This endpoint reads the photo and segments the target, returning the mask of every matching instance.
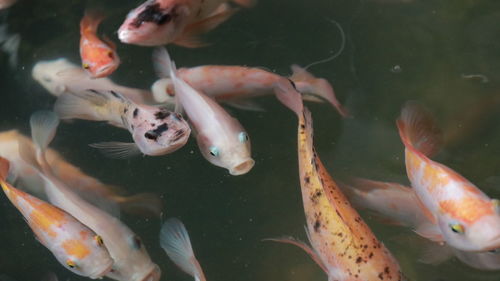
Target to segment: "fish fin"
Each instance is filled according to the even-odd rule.
[[[322,78],[317,78],[308,72],[303,68],[297,65],[292,65],[291,68],[293,73],[289,78],[294,82],[296,86],[298,91],[306,95],[311,95],[318,96],[323,99],[327,101],[338,111],[341,116],[345,118],[350,116],[348,110],[339,102],[331,85],[326,79]]]
[[[102,210],[106,212],[112,216],[118,219],[120,219],[120,205],[112,200],[112,199],[107,198],[97,193],[90,192],[86,192],[83,194],[84,192],[79,192],[75,189],[72,190],[79,195],[88,202]]]
[[[255,102],[251,100],[245,99],[237,99],[239,100],[224,101],[224,103],[232,107],[243,110],[256,111],[265,111],[265,110],[262,106]]]
[[[16,68],[17,67],[18,59],[18,52],[20,44],[21,38],[22,37],[18,34],[14,34],[9,37],[4,43],[2,47],[3,50],[8,54],[9,58],[9,63],[12,68]]]
[[[326,102],[322,99],[318,97],[307,93],[301,92],[302,96],[302,99],[305,101],[319,103],[323,103]]]
[[[53,272],[50,271],[43,275],[42,279],[40,280],[45,281],[58,281],[58,279],[57,275]]]
[[[160,234],[160,244],[172,261],[185,272],[190,275],[201,281],[205,281],[206,280],[202,269],[194,254],[191,244],[188,232],[182,222],[175,218],[170,218],[162,226]]]
[[[435,216],[425,205],[421,200],[420,197],[415,194],[414,198],[418,206],[424,215],[428,220],[434,224],[438,221],[437,220]]]
[[[401,112],[401,114],[397,121],[397,125],[401,139],[406,148],[419,153],[427,157],[430,157],[439,151],[442,145],[442,135],[440,130],[437,126],[433,116],[420,104],[414,101],[407,101]]]
[[[37,111],[32,114],[30,118],[31,135],[34,143],[39,151],[42,155],[46,149],[55,136],[59,122],[59,118],[55,112],[51,111]]]
[[[99,151],[107,157],[114,159],[125,159],[136,156],[141,154],[141,151],[135,143],[113,142],[102,142],[98,143],[94,143],[88,146],[99,149]]]
[[[231,1],[245,8],[249,8],[254,7],[257,1],[255,0],[233,0]]]
[[[440,264],[453,257],[454,253],[452,248],[443,243],[434,243],[430,241],[426,241],[425,245],[421,246],[421,252],[418,261],[427,264],[436,265]]]
[[[274,91],[277,99],[284,105],[298,115],[302,114],[304,110],[302,99],[302,95],[298,92],[295,86],[291,80],[284,78],[278,81],[274,87]]]
[[[6,159],[2,157],[0,157],[0,179],[3,181],[5,181],[9,173],[10,166],[10,162]]]
[[[177,69],[174,61],[172,61],[168,52],[165,47],[156,47],[153,52],[153,63],[156,74],[161,78],[167,77],[171,78],[175,86],[175,81],[181,81],[185,83],[181,78],[177,77]],[[175,96],[175,107],[174,111],[177,113],[182,113],[183,109],[181,105],[177,94]]]
[[[439,228],[436,224],[430,223],[423,223],[415,228],[414,232],[423,237],[435,242],[440,242],[444,241],[443,238],[442,234]]]
[[[140,215],[146,217],[161,217],[161,213],[163,212],[163,203],[159,196],[153,193],[140,193],[131,196],[121,197],[111,197],[119,204],[122,211],[129,214],[133,214]]]
[[[99,92],[86,91],[81,93],[65,93],[59,96],[56,101],[54,105],[54,110],[61,119],[73,119],[75,118],[80,119],[100,121],[105,121],[106,118],[98,116],[96,112],[96,108],[104,108],[108,104],[109,100],[109,96]]]
[[[304,242],[292,237],[282,237],[278,238],[267,238],[262,240],[265,241],[271,241],[280,243],[291,244],[296,246],[300,248],[306,252],[318,265],[321,268],[328,274],[328,270],[317,253],[317,252]]]
[[[396,189],[400,190],[404,192],[412,192],[412,188],[395,182],[386,182],[378,181],[362,178],[354,178],[352,181],[356,189],[368,192],[370,191],[377,190],[387,190]]]

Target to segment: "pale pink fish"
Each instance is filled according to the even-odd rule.
[[[102,91],[113,91],[121,94],[134,102],[142,104],[149,104],[154,102],[151,92],[140,89],[125,87],[117,84],[108,78],[98,78],[94,79],[89,76],[84,69],[79,66],[72,63],[65,58],[61,58],[53,60],[40,61],[35,64],[32,70],[32,77],[53,95],[57,97],[65,93],[80,93],[90,89],[94,89]]]
[[[178,105],[181,105],[194,129],[199,148],[204,157],[214,165],[228,169],[231,175],[241,175],[250,171],[254,164],[251,154],[250,140],[248,135],[240,123],[226,112],[217,102],[189,85],[183,79],[176,77],[176,70],[167,52],[163,47],[155,50],[153,57],[157,72],[164,77],[169,74],[174,84]]]
[[[226,3],[230,0],[148,0],[128,13],[127,17],[118,30],[118,37],[124,43],[146,46],[157,46],[172,43],[186,47],[199,47],[205,45],[197,36],[216,27],[234,14],[237,10]],[[243,6],[250,6],[252,1],[246,0],[232,0]]]
[[[174,152],[183,146],[188,140],[191,130],[187,122],[178,114],[171,112],[164,108],[135,103],[118,93],[111,91],[103,92],[92,90],[77,94],[73,93],[61,95],[54,104],[54,109],[61,119],[80,119],[96,121],[105,121],[114,126],[126,129],[132,134],[133,143],[111,142],[94,144],[91,146],[101,149],[107,156],[118,158],[124,158],[140,154],[155,156],[163,155]]]
[[[433,216],[433,221],[439,225],[442,239],[452,247],[465,251],[485,251],[500,248],[500,225],[499,200],[491,199],[473,184],[456,172],[442,164],[433,161],[427,157],[435,152],[440,142],[440,132],[435,126],[433,119],[421,106],[413,102],[409,102],[405,105],[397,122],[400,135],[405,147],[405,158],[407,174],[418,198]]]
[[[118,219],[113,216],[89,203],[73,192],[71,187],[67,186],[54,175],[45,155],[45,151],[55,134],[59,121],[58,117],[52,112],[45,111],[34,113],[31,117],[30,122],[33,140],[36,150],[28,143],[21,143],[19,149],[24,160],[36,169],[44,180],[44,189],[51,204],[53,204],[67,212],[101,236],[106,243],[106,247],[114,262],[112,269],[106,276],[113,279],[123,281],[156,281],[160,279],[161,272],[158,266],[152,262],[140,238]]]
[[[300,93],[304,94],[304,98],[315,101],[320,101],[327,100],[344,117],[349,115],[347,111],[336,98],[335,94],[331,85],[326,79],[315,77],[304,69],[296,65],[292,65],[293,74],[289,79],[294,82],[291,84],[283,80],[287,78],[260,68],[239,66],[206,65],[190,68],[182,68],[178,69],[178,76],[196,89],[201,90],[207,95],[214,98],[220,102],[225,102],[236,107],[247,109],[260,109],[250,99],[255,97],[277,92],[281,90],[284,84],[291,89],[287,91],[293,91],[294,86]],[[157,102],[175,104],[175,95],[172,78],[162,78],[153,84],[152,89],[153,95]]]
[[[72,216],[60,209],[47,203],[16,188],[6,182],[5,178],[9,169],[9,162],[4,158],[0,158],[0,184],[4,192],[15,207],[19,210],[34,233],[39,242],[52,252],[58,261],[66,268],[76,274],[94,279],[101,278],[110,271],[113,264],[113,261],[105,246],[102,238],[86,226]]]

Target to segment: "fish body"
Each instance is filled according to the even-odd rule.
[[[111,91],[118,92],[134,102],[144,104],[153,103],[151,92],[139,89],[126,87],[118,85],[108,78],[91,78],[84,69],[70,62],[65,58],[54,59],[56,60],[40,61],[36,63],[32,70],[32,77],[53,95],[57,97],[66,93],[80,93],[90,89],[94,89],[104,91]]]
[[[440,134],[435,126],[431,116],[418,104],[410,102],[405,105],[397,122],[400,135],[405,147],[405,159],[407,174],[412,186],[420,201],[433,215],[432,219],[439,227],[444,240],[451,246],[462,251],[487,251],[500,247],[500,229],[499,200],[491,199],[472,183],[456,172],[444,165],[431,160],[428,156],[435,152],[440,142]]]
[[[58,261],[65,267],[76,274],[94,279],[101,278],[110,271],[113,264],[113,261],[106,248],[101,237],[97,235],[93,231],[76,219],[62,210],[26,193],[14,187],[5,181],[5,175],[8,169],[8,161],[4,158],[0,158],[0,168],[3,174],[0,179],[0,184],[4,192],[12,203],[21,213],[39,241],[48,249],[52,252]]]
[[[180,68],[177,75],[184,80],[190,85],[196,89],[201,90],[207,95],[221,102],[230,102],[231,105],[241,105],[249,99],[278,91],[282,85],[288,85],[290,88],[294,86],[300,92],[311,96],[315,98],[319,96],[332,104],[343,117],[348,115],[345,109],[336,98],[333,89],[327,80],[313,76],[305,70],[296,65],[291,66],[294,73],[289,79],[293,81],[294,85],[284,82],[287,78],[266,70],[254,67],[236,66],[208,65],[189,68]],[[171,78],[164,78],[157,81],[152,87],[152,91],[156,101],[164,103],[175,103],[175,94]]]
[[[96,35],[99,23],[103,20],[103,17],[91,12],[86,12],[80,23],[80,54],[82,61],[82,67],[94,78],[99,78],[108,76],[118,68],[120,61],[118,54],[116,52],[116,46],[110,41],[107,43],[104,42]]]
[[[183,80],[176,76],[176,71],[165,49],[155,49],[156,67],[168,73],[172,79],[179,104],[185,112],[194,128],[198,145],[204,157],[214,165],[228,169],[230,174],[235,175],[241,175],[246,173],[254,166],[254,161],[251,156],[250,138],[238,120],[231,116],[213,99],[196,90]]]
[[[8,8],[17,2],[17,0],[1,0],[0,3],[0,10]]]
[[[66,94],[59,97],[55,104],[54,109],[62,119],[72,119],[72,118],[96,121],[106,121],[110,124],[117,127],[127,129],[132,135],[135,143],[109,143],[95,146],[102,149],[111,156],[124,157],[140,153],[147,155],[154,156],[163,155],[174,151],[182,147],[187,141],[191,131],[187,122],[178,114],[171,112],[164,108],[160,108],[152,106],[135,103],[118,93],[111,91],[102,92],[93,90],[90,90],[79,94]]]

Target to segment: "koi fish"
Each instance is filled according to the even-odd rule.
[[[228,0],[148,0],[138,7],[130,11],[118,31],[118,36],[121,42],[131,44],[146,46],[154,46],[165,45],[171,43],[181,46],[192,48],[203,46],[205,44],[197,37],[201,34],[213,29],[231,17],[238,10],[227,5]],[[250,6],[252,1],[247,0],[232,1],[246,7]]]
[[[105,246],[102,238],[66,212],[20,190],[7,183],[5,179],[9,169],[9,162],[4,158],[0,158],[0,184],[4,192],[12,203],[21,213],[34,233],[38,241],[54,254],[57,260],[65,267],[76,274],[94,279],[101,278],[110,271],[113,262]]]
[[[108,142],[93,144],[92,146],[101,150],[105,155],[115,158],[125,158],[140,154],[155,156],[171,153],[182,147],[187,141],[191,131],[189,125],[179,114],[173,113],[164,108],[160,108],[136,103],[113,91],[104,92],[91,90],[76,94],[65,94],[60,96],[54,105],[54,109],[61,119],[80,119],[96,121],[106,121],[111,125],[128,130],[132,135],[134,143]]]
[[[92,78],[99,78],[108,76],[117,69],[120,63],[120,60],[116,51],[116,45],[108,39],[105,39],[106,43],[99,39],[96,34],[98,26],[103,19],[103,17],[92,12],[86,12],[80,23],[80,54],[82,61],[82,67],[90,74]]]
[[[335,94],[331,85],[326,79],[315,77],[302,68],[297,65],[292,65],[293,74],[289,79],[293,81],[293,85],[283,81],[286,78],[274,73],[256,67],[232,66],[207,65],[190,68],[182,68],[178,69],[178,76],[194,88],[201,90],[207,95],[214,98],[220,102],[225,102],[237,108],[246,109],[260,110],[260,107],[248,99],[278,91],[282,85],[288,85],[289,91],[293,91],[294,85],[296,90],[305,95],[304,98],[313,101],[318,101],[327,100],[344,117],[350,116],[347,111],[336,98]],[[151,90],[156,101],[162,103],[175,104],[175,95],[173,83],[171,78],[162,78],[152,85]]]
[[[194,254],[188,232],[187,231],[183,223],[179,220],[175,218],[170,218],[162,225],[160,233],[160,244],[172,261],[186,273],[194,277],[196,281],[206,281],[204,273],[197,259]]]
[[[47,111],[33,113],[30,120],[33,142],[36,148],[26,143],[20,143],[19,152],[24,161],[33,166],[44,180],[44,189],[50,203],[64,210],[101,236],[106,243],[108,251],[114,261],[111,271],[105,276],[113,279],[123,281],[156,281],[160,279],[161,272],[158,266],[152,262],[140,238],[118,219],[89,203],[80,197],[55,176],[45,156],[45,151],[55,134],[59,121],[58,117],[53,112]]]
[[[236,119],[232,117],[218,104],[212,99],[193,88],[182,79],[177,77],[175,66],[164,48],[159,48],[154,50],[153,59],[158,74],[163,77],[170,76],[172,79],[178,101],[178,105],[180,105],[186,113],[195,131],[199,149],[205,158],[214,165],[228,169],[231,175],[241,175],[249,172],[255,163],[251,156],[250,138],[241,125]]]
[[[307,232],[312,248],[305,244],[291,239],[273,239],[276,241],[294,244],[307,252],[328,275],[328,280],[352,281],[381,280],[406,280],[400,269],[398,263],[384,245],[375,236],[367,225],[351,205],[336,183],[328,173],[315,150],[313,144],[313,134],[312,119],[309,110],[302,106],[300,95],[288,96],[290,99],[296,103],[294,110],[299,119],[298,130],[298,148],[299,172],[302,196],[307,225]]]
[[[32,70],[32,77],[53,95],[57,97],[65,93],[80,93],[90,89],[96,89],[102,91],[111,91],[118,92],[134,102],[144,104],[154,103],[151,92],[145,90],[121,86],[116,84],[110,79],[105,77],[101,78],[92,78],[80,67],[70,62],[65,57],[48,61],[40,61],[36,63]]]
[[[433,161],[428,157],[434,153],[439,145],[441,135],[434,123],[432,116],[421,106],[414,102],[408,102],[403,108],[397,123],[400,136],[405,147],[405,159],[407,174],[412,186],[420,201],[430,212],[430,220],[439,226],[442,239],[451,246],[462,251],[487,251],[500,247],[500,225],[499,200],[491,199],[473,184],[456,172],[442,164]]]

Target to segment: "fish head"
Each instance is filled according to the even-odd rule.
[[[92,78],[100,78],[105,77],[109,75],[117,69],[120,63],[120,59],[118,55],[114,49],[104,44],[100,44],[101,46],[97,47],[93,46],[88,48],[84,46],[81,50],[82,63],[82,67],[90,74]]]
[[[232,130],[224,137],[211,137],[202,132],[197,135],[197,139],[198,145],[204,157],[214,165],[228,169],[229,173],[232,175],[241,175],[245,174],[251,170],[255,163],[255,162],[251,157],[251,149],[250,140],[248,135],[241,126],[239,130]]]
[[[489,203],[483,203],[482,208],[475,208],[474,212],[476,213],[473,220],[467,219],[457,219],[457,216],[452,217],[449,215],[443,215],[438,218],[438,222],[446,242],[451,246],[460,250],[465,251],[477,252],[480,251],[487,251],[500,248],[500,216],[498,208],[498,200],[494,199]]]
[[[180,1],[171,1],[149,0],[130,12],[118,31],[118,38],[124,43],[146,46],[154,46],[167,44],[175,40],[183,31],[183,29],[192,15],[190,7],[186,4],[180,3],[174,3]]]
[[[175,151],[185,145],[189,137],[191,130],[189,125],[181,115],[170,111],[164,108],[155,108],[151,111],[142,110],[142,116],[136,116],[132,124],[133,128],[133,136],[134,140],[142,152],[147,155],[155,156],[167,154]]]
[[[156,102],[164,104],[173,105],[175,105],[175,90],[173,82],[171,78],[164,78],[157,80],[151,87],[151,91]]]
[[[65,58],[59,58],[59,59],[48,61],[40,61],[36,63],[32,70],[32,77],[53,95],[58,96],[66,92],[67,90],[64,81],[64,75],[60,75],[68,70],[77,68],[77,66],[71,63]]]

